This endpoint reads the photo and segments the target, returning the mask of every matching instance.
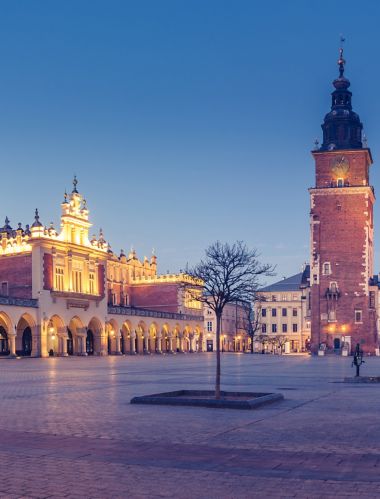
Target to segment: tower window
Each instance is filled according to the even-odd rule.
[[[331,273],[331,263],[329,262],[325,262],[323,265],[323,275],[330,275]]]
[[[355,322],[356,324],[361,323],[362,323],[362,310],[355,310]]]
[[[212,332],[212,321],[207,321],[207,330],[208,332]]]

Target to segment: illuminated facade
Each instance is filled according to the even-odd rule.
[[[204,346],[203,325],[203,312],[200,302],[191,300],[181,283],[189,277],[185,275],[157,275],[157,259],[155,255],[140,261],[133,249],[127,256],[122,250],[119,256],[112,252],[101,230],[98,237],[89,238],[90,220],[86,201],[77,189],[77,181],[74,177],[73,192],[65,196],[61,208],[61,227],[59,232],[53,226],[45,227],[40,221],[37,209],[34,222],[31,226],[12,228],[8,219],[0,232],[0,354],[42,356],[95,355],[202,351]]]

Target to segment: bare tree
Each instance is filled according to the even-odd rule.
[[[254,300],[261,276],[273,275],[274,267],[268,264],[259,263],[257,249],[249,250],[242,241],[238,241],[231,245],[217,241],[208,247],[205,252],[205,258],[192,268],[187,268],[186,272],[190,279],[184,285],[187,291],[195,299],[205,304],[214,311],[216,318],[216,367],[215,398],[220,399],[221,366],[220,361],[220,343],[221,323],[224,306],[230,303],[250,303]],[[202,292],[194,288],[193,282],[202,281]]]
[[[262,305],[263,298],[256,292],[253,301],[253,308],[251,302],[243,303],[242,306],[245,312],[244,325],[244,330],[246,331],[251,342],[250,347],[250,351],[252,355],[254,352],[254,340],[257,335],[257,333],[261,331]]]

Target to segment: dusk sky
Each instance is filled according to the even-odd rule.
[[[1,218],[10,217],[12,227],[33,222],[34,209],[38,206],[42,223],[59,225],[60,206],[65,188],[71,191],[73,173],[78,174],[78,189],[86,196],[96,234],[101,226],[115,253],[134,246],[139,257],[150,255],[153,246],[156,250],[160,272],[175,271],[199,260],[205,247],[216,240],[233,242],[239,238],[260,251],[262,261],[277,265],[277,279],[297,272],[309,256],[309,188],[314,184],[314,166],[310,151],[317,136],[321,140],[321,122],[329,110],[332,81],[336,76],[340,32],[345,34],[346,77],[350,78],[354,109],[361,118],[375,160],[370,179],[376,190],[380,184],[380,93],[379,36],[380,3],[372,0],[359,5],[357,1],[283,1],[159,0],[134,2],[109,0],[0,1],[0,160],[2,175]],[[375,271],[380,270],[380,200],[375,205]]]

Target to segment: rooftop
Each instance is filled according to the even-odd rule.
[[[310,275],[310,265],[306,265],[304,270],[299,273],[272,284],[263,288],[259,289],[260,292],[276,292],[297,291],[309,285]]]

